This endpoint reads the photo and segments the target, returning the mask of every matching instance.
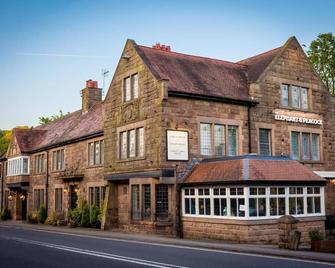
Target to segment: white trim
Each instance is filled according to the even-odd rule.
[[[335,171],[314,171],[314,173],[318,175],[319,176],[320,176],[324,178],[335,178]]]
[[[8,178],[10,176],[14,176],[29,175],[30,173],[30,157],[28,156],[20,156],[16,157],[8,159],[8,163],[7,174]],[[24,168],[23,161],[25,159],[27,159],[27,172],[24,172]]]

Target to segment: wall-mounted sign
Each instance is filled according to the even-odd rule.
[[[275,120],[291,122],[297,123],[308,124],[318,125],[322,125],[322,120],[323,119],[306,117],[298,115],[290,115],[277,112],[275,112],[274,115]]]
[[[189,159],[188,137],[188,133],[187,131],[183,131],[167,130],[167,160],[188,161]]]

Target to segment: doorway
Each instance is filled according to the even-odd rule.
[[[20,195],[21,205],[21,220],[27,220],[27,196],[26,192],[24,192]]]
[[[71,210],[77,207],[78,195],[78,189],[77,185],[70,185],[70,208]]]

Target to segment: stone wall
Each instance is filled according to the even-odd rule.
[[[202,218],[186,217],[182,217],[182,230],[184,238],[195,239],[209,239],[231,241],[242,243],[259,243],[278,244],[280,234],[278,220],[255,220],[251,221],[243,220],[231,220]],[[308,232],[313,229],[318,229],[324,232],[324,217],[311,217],[309,218],[298,218],[299,222],[297,224],[297,230],[301,232],[301,243],[306,245],[306,244],[310,243]]]

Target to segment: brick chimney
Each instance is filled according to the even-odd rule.
[[[86,88],[82,89],[81,93],[82,97],[82,113],[85,113],[90,109],[97,103],[100,103],[102,100],[102,89],[100,88],[98,88],[98,82],[90,79],[86,81]]]
[[[160,50],[170,52],[171,52],[171,47],[166,45],[161,45],[160,43],[157,43],[151,47],[158,50]]]

